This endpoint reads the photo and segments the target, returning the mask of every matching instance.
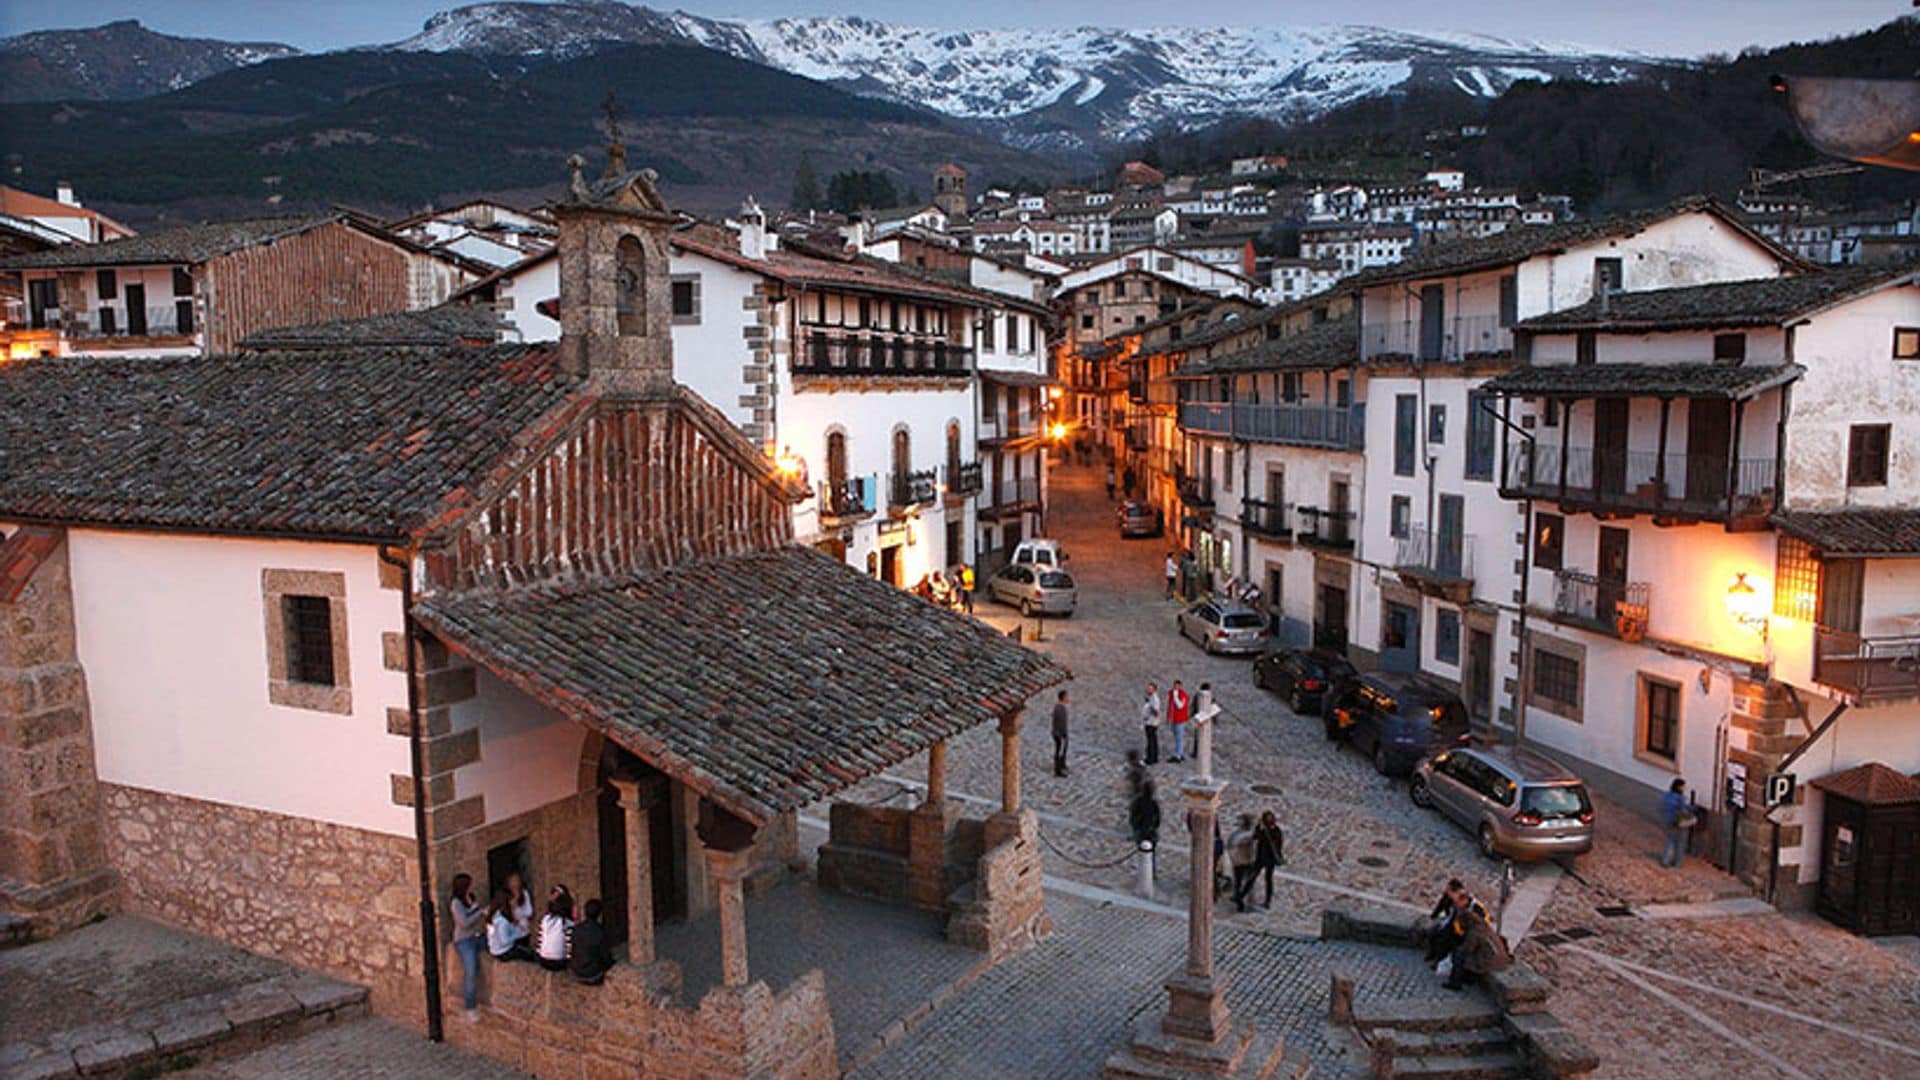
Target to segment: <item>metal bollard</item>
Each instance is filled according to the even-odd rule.
[[[1155,897],[1154,841],[1142,839],[1138,844],[1139,856],[1137,862],[1138,870],[1137,889],[1141,898],[1152,901]]]

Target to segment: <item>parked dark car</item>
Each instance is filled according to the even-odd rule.
[[[1328,739],[1343,740],[1370,757],[1377,771],[1389,775],[1405,775],[1431,753],[1465,744],[1469,732],[1468,713],[1463,703],[1454,694],[1410,675],[1374,673],[1361,676],[1338,692],[1324,720]]]
[[[1258,659],[1253,666],[1253,677],[1255,684],[1284,698],[1293,712],[1302,715],[1321,715],[1329,698],[1337,689],[1358,676],[1358,672],[1344,657],[1324,649],[1290,648],[1268,654]]]
[[[1121,538],[1158,537],[1164,533],[1164,517],[1159,509],[1143,502],[1129,500],[1118,509],[1116,517]]]

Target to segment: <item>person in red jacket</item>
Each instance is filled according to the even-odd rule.
[[[1177,763],[1185,760],[1185,742],[1187,727],[1190,717],[1191,699],[1180,680],[1175,680],[1168,694],[1166,717],[1172,733],[1172,755],[1169,761]]]

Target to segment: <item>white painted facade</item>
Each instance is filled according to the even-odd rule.
[[[1063,294],[1086,285],[1099,283],[1130,271],[1140,271],[1189,288],[1219,296],[1250,297],[1254,284],[1240,274],[1164,248],[1150,247],[1117,254],[1063,275],[1057,291]]]
[[[204,320],[197,304],[191,269],[180,268],[188,279],[179,283],[173,266],[110,267],[111,291],[105,290],[102,272],[91,269],[79,271],[23,270],[23,292],[31,298],[36,288],[58,287],[57,295],[72,307],[49,313],[48,325],[57,322],[62,331],[56,340],[58,356],[165,356],[198,355],[204,350]],[[144,292],[144,298],[135,304],[133,290]],[[133,333],[143,318],[146,333]],[[175,290],[184,283],[184,294]]]

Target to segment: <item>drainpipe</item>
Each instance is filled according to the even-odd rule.
[[[394,561],[386,547],[377,549],[381,562],[400,568],[402,577],[403,628],[409,723],[409,747],[413,817],[419,890],[419,907],[423,952],[423,975],[428,1039],[434,1042],[443,1041],[443,1017],[436,910],[431,877],[425,806],[424,762],[414,612],[414,593],[412,575],[413,549],[409,547],[403,560]]]

